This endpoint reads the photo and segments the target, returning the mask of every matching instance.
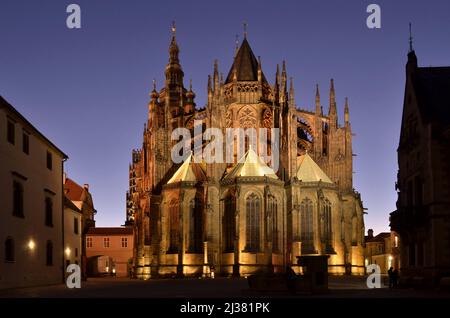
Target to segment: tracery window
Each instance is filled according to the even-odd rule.
[[[260,247],[260,224],[261,204],[261,200],[256,194],[252,193],[247,197],[246,202],[246,251],[255,252],[259,251]]]

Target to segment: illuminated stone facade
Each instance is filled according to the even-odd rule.
[[[359,194],[352,188],[352,137],[347,99],[345,103],[345,125],[339,126],[333,79],[331,83],[328,115],[323,114],[318,86],[316,90],[315,112],[296,108],[292,80],[288,89],[286,67],[283,61],[281,72],[277,66],[274,84],[269,84],[262,70],[261,61],[255,58],[246,37],[236,51],[232,67],[224,81],[215,61],[213,75],[209,76],[207,106],[203,109],[195,108],[193,86],[186,89],[183,84],[183,73],[179,58],[179,50],[174,31],[169,50],[169,62],[165,70],[165,86],[159,92],[154,85],[149,106],[149,116],[144,129],[142,148],[133,151],[130,167],[130,188],[127,194],[127,224],[136,227],[135,270],[137,277],[145,279],[162,275],[209,275],[212,267],[216,274],[242,276],[260,271],[283,272],[289,264],[297,271],[296,256],[308,254],[329,254],[329,271],[338,274],[349,273],[360,274],[364,272],[363,242],[364,238],[363,206]],[[280,142],[275,145],[280,152],[279,168],[276,173],[259,158],[261,142],[254,149],[245,144],[245,156],[240,163],[199,163],[191,156],[181,165],[172,163],[171,150],[176,141],[170,139],[174,128],[183,126],[194,131],[194,119],[201,122],[203,129],[213,127],[225,132],[225,128],[279,128]],[[272,150],[268,141],[269,155]]]

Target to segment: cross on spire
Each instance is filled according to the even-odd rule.
[[[247,38],[247,23],[245,22],[243,23],[244,33],[244,38]]]

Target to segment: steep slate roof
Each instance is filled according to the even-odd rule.
[[[272,169],[258,156],[254,150],[250,147],[249,149],[243,157],[233,168],[225,177],[224,179],[228,179],[238,177],[245,177],[249,176],[261,177],[266,176],[274,179],[278,179],[278,177]]]
[[[258,61],[255,56],[246,38],[245,37],[237,53],[233,63],[226,79],[225,84],[233,82],[233,71],[236,66],[237,73],[237,81],[258,81]],[[267,80],[262,72],[262,81],[267,83]]]
[[[303,182],[317,182],[321,181],[327,183],[333,183],[329,177],[325,173],[313,160],[307,152],[305,155],[300,156],[299,163],[299,167],[297,171],[296,175],[299,180]]]
[[[106,236],[113,235],[132,235],[133,233],[133,229],[129,227],[92,227],[88,229],[87,235],[102,235]]]
[[[420,67],[413,73],[413,85],[418,99],[420,112],[423,118],[426,122],[435,121],[442,123],[446,125],[450,124],[450,67]]]
[[[180,182],[194,182],[205,181],[207,180],[205,170],[201,163],[197,163],[193,162],[193,157],[192,152],[181,166],[177,170],[167,183],[170,184]]]

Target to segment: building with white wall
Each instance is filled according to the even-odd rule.
[[[63,164],[68,157],[39,131],[11,105],[0,96],[0,253],[0,288],[8,288],[43,285],[61,283],[64,277],[63,268],[64,257],[63,234]]]

